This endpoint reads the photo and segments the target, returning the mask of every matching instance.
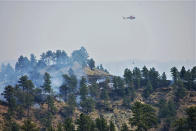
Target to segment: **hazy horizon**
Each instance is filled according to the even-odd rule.
[[[62,2],[23,2],[5,1],[0,3],[0,47],[0,62],[11,61],[16,61],[20,55],[29,56],[32,52],[39,58],[40,54],[48,50],[55,50],[59,49],[64,50],[70,55],[71,51],[79,49],[83,45],[89,53],[89,56],[95,59],[98,64],[102,63],[112,71],[112,72],[117,71],[116,68],[121,68],[129,65],[129,61],[138,61],[151,62],[151,64],[166,63],[188,63],[190,67],[196,64],[195,41],[195,1],[152,2],[147,1],[131,2],[125,1],[123,2],[117,1],[86,2],[88,1]],[[123,20],[121,16],[129,16],[131,15],[135,16],[136,20]],[[116,66],[111,63],[122,63],[122,65]]]

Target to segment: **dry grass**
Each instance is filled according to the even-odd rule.
[[[91,76],[95,75],[93,76],[110,76],[110,74],[105,72],[101,70],[95,69],[91,70],[90,68],[86,67],[85,66],[84,70],[87,75]]]
[[[113,111],[107,112],[103,110],[100,111],[95,109],[94,111],[89,114],[92,119],[94,120],[100,116],[100,114],[102,114],[109,124],[110,120],[116,125],[116,129],[119,130],[122,124],[125,123],[129,126],[130,129],[135,129],[129,125],[129,118],[132,117],[132,113],[131,110],[122,108],[122,104],[123,102],[122,100],[118,100],[116,101],[108,101],[109,105],[112,107]],[[180,100],[180,106],[177,112],[177,116],[178,118],[185,117],[186,114],[185,111],[186,108],[192,106],[196,106],[196,91],[190,91],[192,92],[187,92],[187,95],[184,97],[185,98]],[[152,94],[151,95],[149,99],[153,104],[156,104],[161,97],[166,98],[164,99],[168,100],[174,97],[173,95],[174,91],[173,89],[168,92],[161,92],[157,91]],[[3,124],[3,118],[2,114],[7,112],[7,107],[2,105],[0,105],[0,129],[2,128]],[[55,101],[55,107],[57,108],[57,112],[58,112],[64,107],[68,105],[64,102]],[[56,128],[58,122],[62,121],[64,119],[61,115],[57,113],[54,118],[53,123],[53,124]],[[146,101],[144,101],[141,95],[141,91],[137,91],[139,92],[136,92],[136,99],[133,101],[141,101],[142,103],[146,103]],[[75,121],[80,116],[81,112],[79,109],[76,109],[74,114],[73,115],[73,121]],[[41,106],[42,112],[47,111],[47,106],[48,105],[44,104]],[[39,127],[40,125],[40,124],[38,120],[33,116],[32,119]],[[23,120],[17,120],[17,123],[21,126],[25,118],[21,119]],[[32,108],[30,113],[31,113],[32,116],[37,110],[37,109]],[[158,112],[158,108],[155,108],[156,112]],[[131,105],[133,103],[132,101]],[[160,124],[159,127],[161,126]],[[151,129],[154,130],[156,129]]]

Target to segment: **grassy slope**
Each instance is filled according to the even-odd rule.
[[[130,109],[126,109],[123,107],[122,106],[122,100],[117,100],[119,101],[108,101],[109,105],[114,110],[109,112],[101,111],[100,111],[96,109],[92,112],[88,115],[90,115],[92,119],[96,119],[101,114],[105,117],[108,122],[111,120],[116,124],[116,127],[118,130],[123,123],[127,123],[129,126],[129,122],[128,120],[131,116],[132,115]],[[171,86],[170,89],[167,93],[158,89],[153,93],[150,96],[147,100],[143,100],[142,95],[141,97],[142,89],[138,90],[136,93],[136,99],[133,101],[140,101],[143,103],[150,103],[153,105],[157,104],[157,102],[161,99],[159,98],[164,98],[167,100],[168,100],[173,97],[174,91],[174,90]],[[185,111],[183,110],[190,106],[195,105],[196,107],[196,92],[192,91],[193,92],[187,91],[187,95],[183,98],[185,99],[180,100],[180,106],[177,112],[177,116],[178,118],[186,116],[185,115]],[[88,68],[86,68],[84,69],[87,75],[94,75],[98,76],[103,75],[109,76],[110,74],[104,72],[96,69],[93,71]],[[0,105],[0,129],[1,127],[3,122],[3,118],[2,114],[6,112],[7,111],[7,107],[2,105]],[[66,107],[66,103],[62,102],[55,101],[55,105],[57,108],[57,112],[59,112],[65,105]],[[57,114],[54,118],[54,122],[53,122],[56,127],[57,123],[57,122],[62,121],[63,118],[59,115],[61,114]],[[75,120],[77,119],[81,112],[79,109],[76,109],[75,114],[74,112],[73,119]],[[31,111],[32,116],[34,121],[39,124],[39,123],[35,118],[33,115],[37,110],[32,108]],[[46,105],[42,105],[42,111],[46,110]],[[18,120],[17,123],[19,123],[21,126],[22,120]],[[158,108],[157,108],[154,106],[157,112],[158,112]]]
[[[125,123],[129,124],[129,123],[128,119],[131,117],[131,113],[130,109],[126,109],[121,106],[122,104],[122,100],[118,100],[120,101],[109,101],[109,103],[112,107],[113,109],[114,110],[110,112],[100,111],[96,109],[92,112],[88,115],[90,115],[92,119],[95,119],[100,116],[98,115],[101,114],[105,117],[108,122],[111,120],[116,124],[116,128],[119,129],[122,124]],[[185,111],[184,111],[187,107],[194,106],[192,105],[196,106],[196,96],[196,92],[187,92],[187,95],[183,98],[185,99],[180,100],[180,106],[178,110],[177,111],[177,116],[178,118],[186,116],[185,115]],[[169,97],[173,97],[172,93],[173,91],[172,89],[170,92],[166,93],[158,92],[158,91],[153,93],[149,98],[149,100],[153,103],[151,104],[155,104],[159,101],[156,100],[160,99],[160,96],[165,98],[168,99]],[[3,123],[3,113],[6,113],[7,109],[7,107],[3,105],[0,105],[0,128],[2,127]],[[57,101],[56,100],[55,105],[57,108],[57,112],[61,110],[65,105],[66,107],[66,103]],[[58,114],[56,116],[55,114],[54,120],[53,122],[56,127],[57,123],[57,122],[62,121],[63,118]],[[79,109],[76,109],[75,114],[74,112],[73,119],[75,120],[77,119],[81,112]],[[39,123],[35,118],[33,115],[37,109],[33,109],[32,107],[31,112],[32,116],[33,116],[33,120],[39,125]],[[141,101],[144,103],[146,103],[146,101],[143,101],[140,93],[135,93],[137,94],[137,98],[136,99]],[[17,123],[21,125],[24,119],[22,120],[18,120]],[[43,112],[47,107],[46,106],[46,105],[42,105]],[[195,96],[190,97],[190,93],[195,95]],[[158,108],[155,107],[155,108],[158,112]]]
[[[101,70],[95,69],[91,70],[90,68],[86,67],[85,66],[84,70],[87,75],[91,76],[95,75],[96,76],[110,76],[112,75]]]

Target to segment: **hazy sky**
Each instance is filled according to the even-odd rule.
[[[38,57],[43,51],[61,49],[67,51],[69,55],[73,50],[78,49],[82,46],[86,48],[90,56],[94,58],[99,63],[109,61],[113,62],[132,59],[144,60],[146,61],[151,60],[163,62],[185,60],[195,61],[196,56],[195,53],[196,50],[195,45],[195,6],[194,2],[143,2],[88,2],[84,2],[0,2],[0,61],[16,60],[19,55],[29,56],[30,53],[35,53]],[[137,18],[131,21],[122,19],[122,16],[129,16],[133,15]]]

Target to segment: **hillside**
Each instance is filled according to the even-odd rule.
[[[194,113],[196,112],[196,66],[191,69],[187,69],[183,66],[179,72],[175,66],[170,69],[172,80],[168,80],[165,72],[161,73],[154,68],[148,68],[145,66],[141,69],[137,67],[130,69],[124,69],[123,77],[112,75],[101,65],[95,66],[95,61],[89,57],[87,51],[83,47],[79,50],[74,50],[70,57],[63,51],[57,50],[56,52],[48,51],[42,54],[38,61],[32,54],[30,59],[21,55],[16,64],[14,69],[9,65],[3,65],[0,74],[1,91],[0,114],[0,129],[7,131],[28,131],[31,129],[35,131],[66,131],[70,128],[72,129],[68,131],[93,131],[121,131],[142,130],[165,131],[171,131],[183,128],[187,130],[191,130],[196,129],[193,125],[196,125],[196,121],[189,122],[187,117],[194,117],[190,119],[195,119]]]
[[[122,100],[118,100],[116,101],[108,101],[109,105],[111,109],[110,111],[101,110],[95,109],[93,112],[89,113],[89,116],[94,120],[100,116],[100,114],[104,116],[104,117],[107,121],[109,124],[109,121],[113,121],[113,122],[116,126],[116,130],[119,131],[123,123],[126,123],[130,129],[135,129],[129,125],[129,118],[132,117],[132,113],[130,109],[126,109],[122,104],[123,104]],[[141,91],[136,92],[137,95],[135,100],[132,102],[130,103],[133,104],[134,102],[135,101],[139,101],[139,100],[143,103],[149,103],[149,100],[151,105],[155,105],[158,104],[158,100],[160,100],[160,98],[164,98],[168,100],[172,97],[174,96],[173,93],[173,89],[172,89],[168,92],[163,92],[159,90],[158,90],[151,94],[149,98],[146,100],[141,100],[143,99],[141,96]],[[191,106],[196,106],[196,91],[186,91],[187,95],[182,99],[180,100],[180,104],[178,109],[177,112],[176,118],[181,118],[186,116],[185,111],[185,109]],[[56,101],[55,104],[56,108],[57,106],[57,113],[54,118],[53,123],[54,127],[58,128],[57,127],[57,124],[58,122],[63,120],[64,119],[58,112],[60,112],[67,104],[63,102]],[[0,115],[0,125],[1,129],[2,129],[4,121],[3,118],[3,114],[7,112],[7,106],[1,104],[0,107],[1,114]],[[43,112],[43,109],[46,110],[46,105],[42,105],[42,107],[40,108],[31,107],[31,113],[33,117],[33,121],[37,123],[38,124],[39,123],[37,119],[35,118],[34,114],[40,111],[38,110],[42,109]],[[75,120],[76,120],[82,112],[80,109],[76,108],[75,112],[72,117],[74,121]],[[22,120],[17,120],[17,123],[21,126],[24,119],[20,119]],[[156,108],[156,112],[158,113],[158,109],[156,105],[152,107]],[[161,124],[159,127],[154,130],[157,130],[161,128]]]

